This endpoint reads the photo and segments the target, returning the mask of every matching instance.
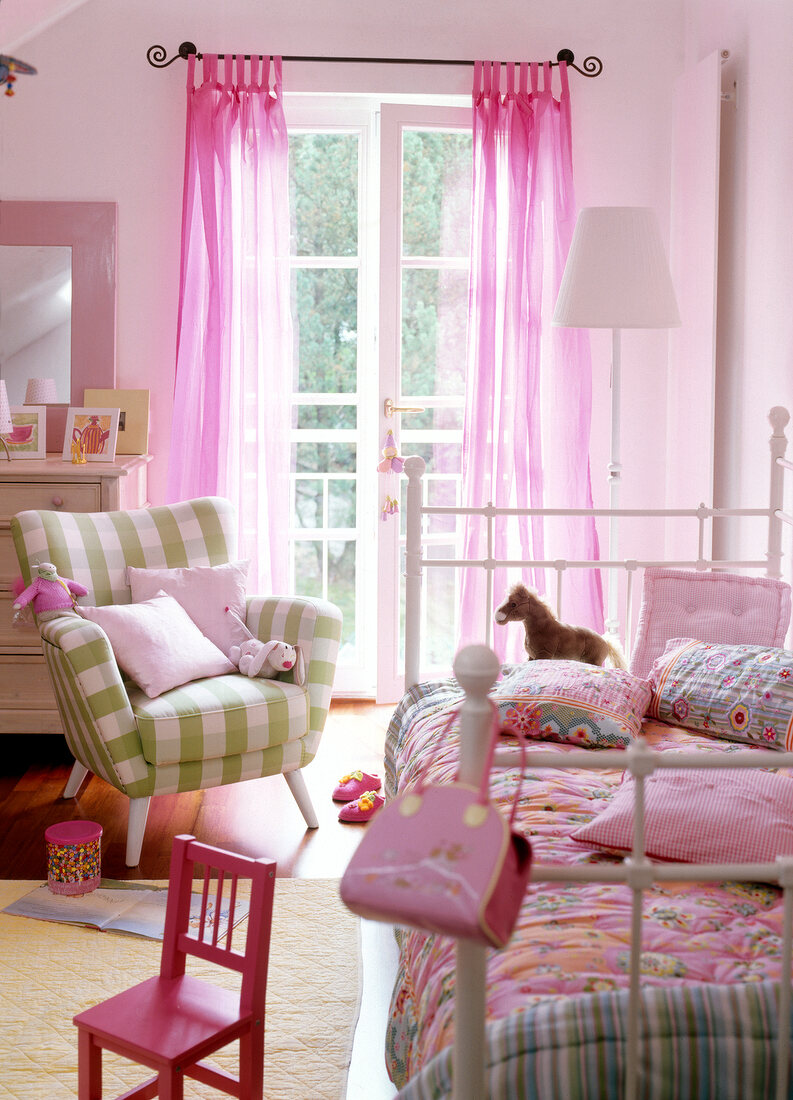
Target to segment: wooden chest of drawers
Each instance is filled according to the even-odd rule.
[[[38,631],[35,626],[12,626],[12,583],[20,571],[10,532],[10,518],[18,512],[27,509],[51,509],[86,512],[135,508],[147,506],[147,466],[151,456],[121,456],[114,463],[92,463],[73,465],[57,455],[41,460],[4,461],[0,451],[0,733],[61,733],[62,728],[41,651]]]

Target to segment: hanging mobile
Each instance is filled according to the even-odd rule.
[[[5,96],[13,96],[15,91],[13,86],[17,79],[16,73],[35,75],[37,71],[33,66],[7,55],[0,54],[0,85],[6,84]]]
[[[393,495],[396,491],[393,485],[394,476],[402,471],[404,467],[404,461],[399,455],[392,430],[389,429],[386,435],[382,453],[383,457],[377,467],[378,472],[388,475],[388,489],[382,509],[381,518],[384,522],[391,515],[399,513],[398,499]]]

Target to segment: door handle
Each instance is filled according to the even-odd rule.
[[[384,414],[387,418],[391,418],[395,413],[408,412],[421,412],[425,411],[425,407],[405,406],[397,406],[391,398],[386,398],[384,402]]]

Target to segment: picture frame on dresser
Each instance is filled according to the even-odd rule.
[[[8,450],[8,456],[12,461],[40,459],[46,458],[46,406],[29,406],[11,406],[12,431],[2,436]]]
[[[85,407],[70,407],[67,414],[62,455],[63,460],[75,463],[87,462],[112,462],[115,458],[120,411],[118,407],[113,408]]]
[[[103,389],[91,388],[85,390],[83,399],[86,406],[94,406],[119,407],[120,413],[116,450],[116,454],[148,454],[150,395],[149,389]]]

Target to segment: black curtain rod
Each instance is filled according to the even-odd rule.
[[[471,66],[476,62],[468,60],[412,58],[350,57],[284,55],[281,59],[285,62],[393,64],[408,65],[444,65]],[[180,58],[187,59],[192,53],[200,60],[203,56],[192,42],[187,41],[180,44],[177,54],[168,59],[165,47],[153,44],[147,51],[147,59],[152,67],[165,68]],[[573,52],[567,49],[563,49],[558,52],[556,61],[549,62],[553,67],[564,61],[569,67],[588,77],[596,77],[602,72],[603,64],[599,58],[592,56],[585,58],[581,67],[576,65]],[[252,55],[244,54],[244,59],[249,60]],[[228,56],[222,53],[217,56],[222,59]],[[232,54],[233,59],[239,55]]]

